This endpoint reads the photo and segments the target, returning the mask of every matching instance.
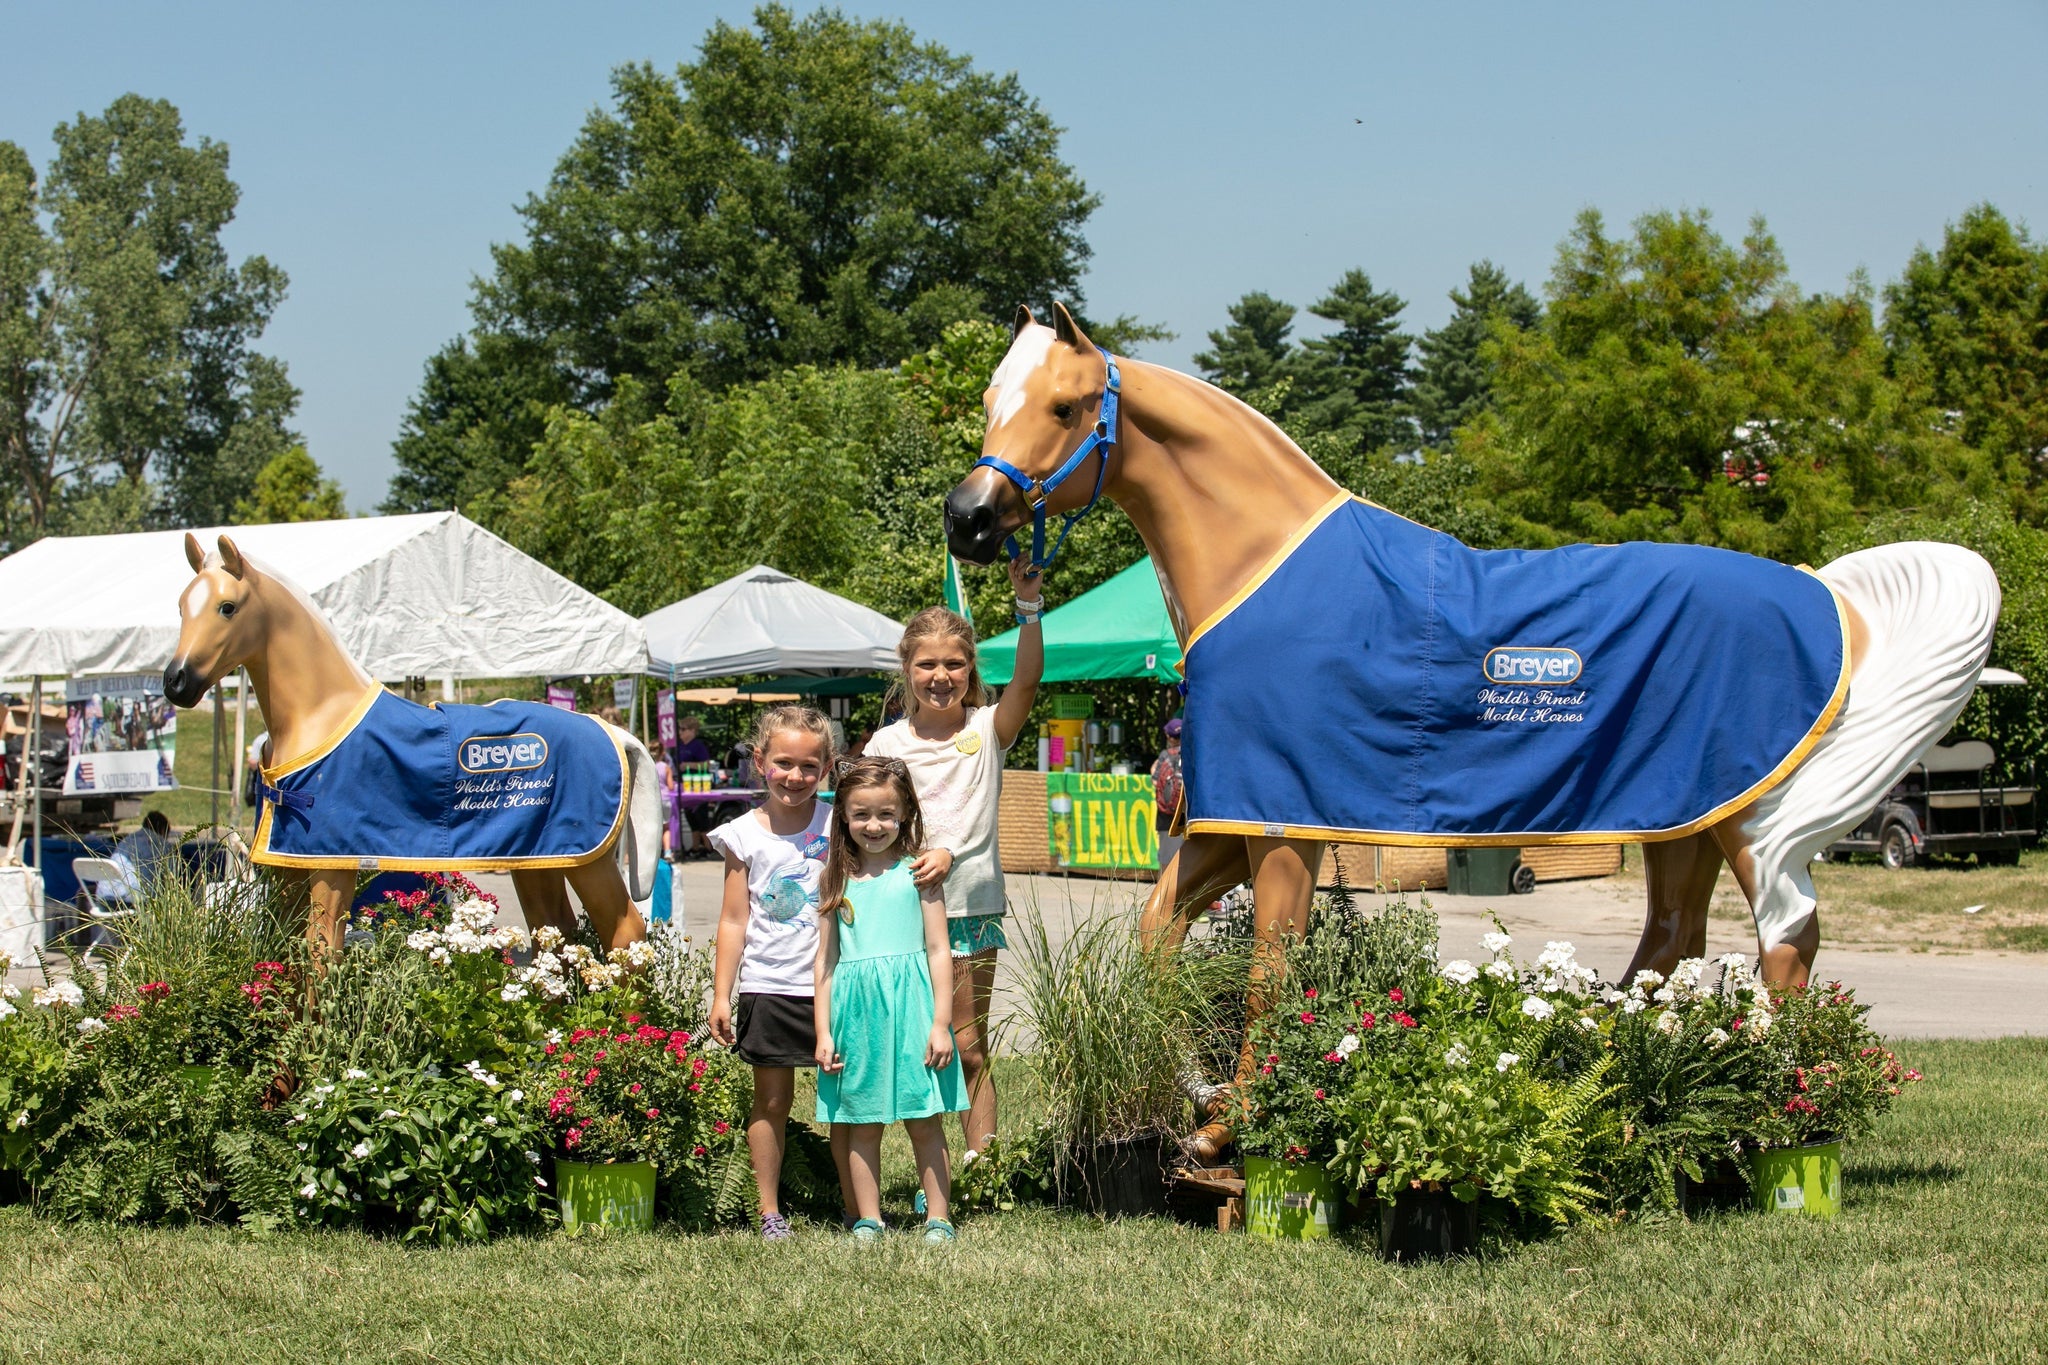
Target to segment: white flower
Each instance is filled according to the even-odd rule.
[[[1597,1020],[1589,1016],[1581,1015],[1578,1020],[1579,1027],[1584,1031],[1596,1031],[1599,1026]]]
[[[562,945],[564,939],[560,931],[549,924],[540,928],[533,933],[533,943],[542,950],[551,950]]]
[[[961,1161],[962,1168],[978,1159],[979,1154],[976,1150],[969,1149],[964,1152]]]
[[[1632,993],[1626,1000],[1622,1007],[1624,1013],[1631,1015],[1640,1012],[1647,1007],[1645,1001]]]
[[[1750,1015],[1746,1025],[1747,1029],[1757,1036],[1761,1036],[1769,1030],[1773,1021],[1772,1016],[1767,1010],[1757,1009]]]
[[[1603,988],[1600,993],[1599,998],[1602,1003],[1610,1006],[1619,1002],[1624,998],[1622,992],[1610,985]]]
[[[486,1086],[494,1089],[498,1087],[500,1082],[496,1076],[485,1069],[479,1060],[473,1060],[463,1065],[463,1071]]]
[[[15,1115],[11,1123],[12,1128],[18,1129],[26,1127],[30,1119],[29,1111],[25,1108]]]
[[[349,1149],[349,1154],[353,1157],[359,1159],[367,1158],[370,1154],[370,1149],[367,1142],[359,1142]]]
[[[524,1154],[531,1164],[538,1166],[542,1160],[538,1151],[528,1150]]]
[[[422,929],[413,931],[407,935],[406,943],[409,949],[423,952],[438,946],[440,942],[440,936],[436,931]]]
[[[1729,1041],[1730,1035],[1723,1029],[1717,1027],[1708,1033],[1706,1040],[1710,1048],[1717,1050]]]
[[[582,964],[593,960],[594,956],[589,948],[580,944],[570,944],[561,948],[559,955],[562,961],[572,965]]]
[[[536,1175],[534,1178],[537,1186],[544,1189],[547,1188],[547,1182],[542,1178]]]
[[[452,961],[450,952],[444,947],[435,947],[428,954],[429,960],[436,965],[446,966]]]
[[[1662,974],[1650,969],[1638,970],[1631,984],[1633,988],[1646,990],[1663,984],[1665,979]]]
[[[21,992],[19,987],[11,983],[0,983],[0,1000],[12,1001],[20,998]]]
[[[349,1068],[343,1074],[344,1080],[353,1081],[368,1079],[368,1072],[359,1068]],[[334,1087],[328,1086],[325,1090],[330,1090]]]
[[[492,1115],[485,1115],[482,1120],[482,1124],[487,1127],[493,1127],[497,1126],[498,1121],[496,1117]]]
[[[1670,1004],[1677,1002],[1678,992],[1670,985],[1665,985],[1654,992],[1651,998],[1660,1003]]]
[[[309,1150],[309,1144],[301,1142],[296,1145],[297,1150],[304,1152]]]
[[[515,981],[506,983],[501,989],[500,997],[503,1002],[512,1003],[523,1000],[528,993],[526,987]]]
[[[1497,959],[1488,963],[1483,970],[1486,975],[1497,980],[1513,982],[1518,978],[1518,970],[1511,960]]]
[[[1348,1057],[1357,1051],[1360,1045],[1360,1040],[1354,1032],[1348,1031],[1333,1050],[1341,1057]]]
[[[1554,1007],[1547,1001],[1538,996],[1532,995],[1524,998],[1520,1008],[1522,1013],[1532,1019],[1540,1021],[1550,1019],[1554,1013]]]
[[[657,955],[653,945],[643,940],[630,943],[617,950],[613,956],[630,968],[640,969],[652,965]]]
[[[47,987],[34,987],[32,993],[33,1003],[39,1006],[65,1006],[76,1007],[83,1004],[84,993],[75,981],[57,981]]]
[[[1477,979],[1478,971],[1468,960],[1458,959],[1447,964],[1440,970],[1443,977],[1454,984],[1467,985]]]
[[[317,1182],[310,1181],[299,1189],[299,1193],[302,1197],[310,1199],[316,1196],[318,1192]]]
[[[553,1044],[560,1045],[563,1040],[563,1035],[559,1027],[554,1029],[550,1029],[546,1036],[546,1041]]]
[[[4,1000],[0,1000],[0,1020],[4,1020],[12,1016],[18,1012],[16,1007]]]
[[[1682,1022],[1675,1012],[1667,1010],[1659,1015],[1654,1025],[1658,1032],[1668,1036],[1676,1034],[1682,1026]]]
[[[1459,1043],[1452,1046],[1445,1054],[1445,1060],[1448,1065],[1455,1068],[1462,1068],[1469,1064],[1470,1058],[1469,1052],[1463,1043]]]
[[[1496,1067],[1497,1072],[1504,1073],[1520,1062],[1521,1056],[1510,1052],[1501,1052],[1497,1058]]]
[[[511,1103],[516,1104],[523,1102],[524,1096],[523,1090],[515,1088],[508,1092],[507,1098]]]
[[[76,1026],[77,1031],[82,1035],[88,1036],[104,1030],[108,1027],[102,1019],[95,1017],[88,1017],[80,1021]]]
[[[393,1109],[388,1108],[379,1114],[380,1119],[388,1119],[402,1116],[400,1112]]]
[[[1490,953],[1497,955],[1507,949],[1513,941],[1510,935],[1497,930],[1489,932],[1482,936],[1480,943],[1483,948]]]

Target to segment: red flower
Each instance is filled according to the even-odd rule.
[[[260,1006],[263,1002],[265,992],[268,988],[268,982],[259,980],[244,984],[239,988],[252,1005]]]
[[[283,964],[278,962],[264,962],[256,964],[253,969],[257,975],[267,981],[277,976],[284,974],[286,970]]]
[[[1315,1099],[1322,1100],[1326,1098],[1325,1091],[1319,1088],[1313,1092]]]
[[[701,1058],[693,1059],[692,1066],[692,1073],[693,1077],[701,1077],[706,1068],[706,1062]]]
[[[1388,993],[1388,999],[1392,1002],[1398,1004],[1403,1003],[1405,999],[1404,993],[1398,987],[1391,989]]]
[[[1922,1073],[1912,1069],[1908,1069],[1904,1074],[1904,1078],[1910,1082],[1916,1082],[1923,1079]]]
[[[544,1056],[552,1057],[558,1051],[558,1045],[551,1042],[544,1046]]]
[[[106,1018],[117,1022],[129,1020],[139,1017],[140,1011],[138,1007],[128,1004],[122,1003],[113,1005],[106,1011]]]
[[[596,1067],[591,1067],[584,1075],[581,1082],[585,1086],[593,1085],[600,1073]]]
[[[137,993],[146,1000],[155,1001],[160,1001],[167,998],[171,989],[167,982],[157,981],[142,985]]]
[[[628,1094],[637,1094],[641,1091],[642,1087],[640,1083],[636,1082],[628,1085]]]
[[[1300,1020],[1305,1024],[1314,1024],[1316,1016],[1311,1012],[1305,1011],[1300,1014]]]
[[[581,1128],[573,1127],[566,1132],[564,1139],[565,1147],[573,1149],[580,1145],[581,1137]]]
[[[641,1022],[642,1016],[638,1014],[630,1014],[625,1017],[625,1022],[630,1025],[637,1025]]]
[[[1404,1028],[1413,1028],[1417,1026],[1417,1021],[1405,1012],[1397,1012],[1394,1016],[1394,1022]]]
[[[1376,1015],[1367,1010],[1362,1016],[1360,1021],[1361,1027],[1370,1030],[1376,1026],[1377,1019]]]
[[[1343,1059],[1341,1054],[1332,1051],[1325,1054],[1323,1060],[1329,1063],[1341,1063]]]
[[[608,1055],[605,1050],[599,1049],[594,1054],[594,1061],[604,1061]]]
[[[1311,986],[1304,989],[1304,997],[1312,1000],[1317,998],[1317,989]]]
[[[729,1131],[729,1124],[725,1121],[721,1120],[714,1123],[714,1133],[722,1135]]]
[[[700,1083],[692,1081],[687,1088],[690,1092],[695,1093],[701,1089]]]
[[[566,1087],[557,1090],[551,1098],[548,1108],[548,1113],[551,1118],[566,1116],[572,1116],[574,1111],[572,1094]]]
[[[707,1150],[703,1145],[698,1145],[693,1148],[693,1155],[701,1157],[707,1154]]]
[[[659,1112],[658,1108],[650,1108],[646,1110],[646,1117],[651,1120],[658,1118]]]
[[[1261,1075],[1271,1075],[1274,1071],[1274,1067],[1270,1064],[1261,1066]]]
[[[1745,1021],[1744,1017],[1737,1016],[1731,1023],[1730,1028],[1730,1032],[1739,1032],[1743,1026]]]
[[[600,1031],[583,1028],[579,1028],[572,1031],[568,1042],[573,1045],[596,1034]]]

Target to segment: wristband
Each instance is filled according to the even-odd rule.
[[[1015,600],[1015,619],[1020,626],[1038,623],[1044,611],[1044,602],[1042,597],[1029,601],[1019,598]]]

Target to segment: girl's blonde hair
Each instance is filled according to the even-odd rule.
[[[763,711],[757,719],[750,747],[757,759],[764,755],[767,745],[775,735],[788,731],[810,734],[819,740],[823,771],[829,775],[835,755],[835,737],[829,719],[814,707],[797,704],[780,704]]]
[[[861,867],[862,851],[852,837],[846,812],[851,794],[871,788],[887,788],[898,800],[902,811],[896,848],[900,858],[916,858],[923,850],[923,831],[921,811],[907,765],[899,757],[863,756],[843,761],[836,769],[829,847],[820,877],[818,915],[823,916],[837,910],[845,922],[853,921],[852,905],[844,899],[846,884]]]
[[[979,674],[975,635],[972,625],[960,615],[942,606],[933,606],[918,612],[907,622],[897,649],[901,674],[889,687],[883,702],[884,715],[899,708],[906,717],[916,715],[918,703],[907,681],[911,661],[919,645],[931,639],[955,639],[964,646],[970,666],[962,705],[971,709],[988,704],[988,691]]]

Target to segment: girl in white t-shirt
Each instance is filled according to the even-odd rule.
[[[796,1068],[815,1065],[814,966],[819,940],[817,917],[819,878],[829,841],[830,809],[816,795],[834,757],[830,722],[812,707],[778,705],[764,713],[756,725],[752,757],[767,786],[763,805],[716,828],[707,842],[725,858],[725,885],[716,948],[710,1032],[753,1067],[753,1097],[746,1135],[760,1199],[762,1237],[776,1241],[792,1234],[779,1205],[778,1187]]]
[[[988,1016],[998,950],[1007,946],[1001,923],[1007,905],[997,844],[1002,758],[1019,736],[1033,704],[1045,661],[1039,619],[1044,609],[1040,573],[1019,557],[1009,565],[1020,629],[1013,678],[994,706],[989,706],[976,664],[976,640],[970,623],[944,607],[929,608],[910,618],[898,648],[904,678],[893,698],[900,697],[905,718],[880,730],[866,744],[867,755],[901,758],[908,767],[925,820],[925,851],[911,863],[913,879],[922,887],[942,881],[954,960],[952,1020],[971,1103],[962,1120],[966,1152],[977,1153],[996,1132],[996,1097],[987,1062]]]

